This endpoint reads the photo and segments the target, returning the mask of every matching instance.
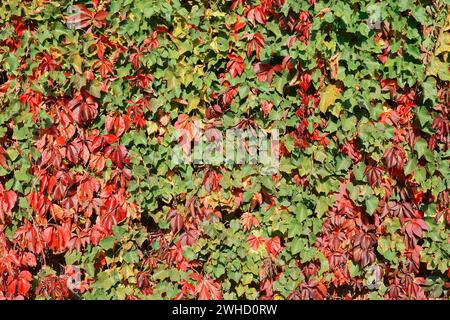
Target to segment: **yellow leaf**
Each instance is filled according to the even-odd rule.
[[[77,73],[82,73],[82,59],[80,55],[78,54],[72,54],[71,57],[71,64]]]
[[[426,71],[426,74],[431,76],[435,76],[444,81],[450,81],[450,64],[442,62],[438,57],[432,57]]]
[[[204,65],[196,65],[194,68],[195,73],[200,76],[203,76],[204,74]]]
[[[321,97],[319,105],[319,110],[323,113],[325,113],[331,105],[333,105],[336,99],[339,97],[340,93],[340,89],[336,86],[332,84],[326,86],[322,91]]]
[[[450,12],[447,16],[446,20],[443,27],[440,32],[439,36],[437,40],[437,44],[436,49],[434,55],[437,56],[442,53],[446,53],[450,52]]]
[[[156,123],[152,121],[148,121],[147,128],[147,133],[150,135],[157,131],[158,130],[158,126],[157,123]]]
[[[450,31],[450,12],[449,12],[446,19],[445,24],[444,22],[443,32],[448,31]]]
[[[327,7],[328,8],[325,8],[321,9],[319,13],[315,15],[315,17],[319,17],[320,19],[324,19],[323,18],[325,15],[326,14],[332,11],[331,9]]]
[[[329,60],[330,71],[331,75],[331,79],[336,79],[338,75],[340,53],[336,53],[336,54],[332,56]]]
[[[51,55],[54,60],[57,60],[63,55],[60,49],[56,48],[51,48],[50,51]]]
[[[197,108],[200,102],[200,98],[196,96],[189,99],[189,108],[190,110],[195,109]]]
[[[441,33],[441,34],[438,39],[438,45],[435,52],[435,56],[438,56],[439,54],[446,53],[450,52],[450,31],[449,33],[445,32],[446,33]]]
[[[212,16],[213,17],[222,17],[226,16],[226,13],[218,11],[214,11],[211,9],[207,9],[204,16],[207,18]]]
[[[217,37],[214,37],[212,41],[211,40],[210,45],[214,52],[217,53],[219,52],[218,48]]]
[[[174,37],[179,38],[185,35],[186,33],[187,28],[185,20],[183,20],[179,17],[175,17],[174,20],[173,25],[174,23],[174,28],[173,33],[172,33]]]
[[[170,69],[166,69],[165,75],[165,79],[167,83],[167,90],[170,91],[179,86],[180,85],[180,81],[178,80],[176,76]]]
[[[342,105],[341,103],[337,103],[333,106],[335,107],[331,110],[331,112],[334,116],[339,117],[342,111]]]

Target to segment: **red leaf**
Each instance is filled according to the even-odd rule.
[[[254,226],[258,226],[259,224],[259,222],[256,217],[255,217],[249,212],[245,212],[241,217],[241,222],[244,226],[244,232],[248,231],[249,230]]]
[[[262,100],[261,103],[261,109],[263,112],[264,117],[267,117],[270,113],[271,110],[273,106],[273,103],[271,102],[265,101],[267,100]]]
[[[8,167],[6,161],[6,153],[5,148],[4,150],[1,146],[0,148],[0,164],[3,168],[8,169]]]
[[[274,66],[270,64],[258,62],[253,65],[253,68],[256,74],[259,81],[266,81],[270,83],[272,82],[273,73],[282,71],[284,66],[280,65],[276,65]]]
[[[245,14],[248,20],[253,24],[254,24],[255,18],[257,22],[264,25],[266,23],[267,15],[266,11],[263,6],[264,5],[258,5],[257,7],[249,9],[246,10]]]
[[[404,166],[405,162],[406,155],[405,152],[402,147],[398,145],[394,145],[386,150],[385,154],[386,164],[388,168],[388,169],[392,169],[396,168],[398,170],[402,170]]]
[[[260,51],[261,47],[265,47],[265,42],[263,37],[260,33],[257,33],[253,34],[245,34],[241,37],[248,40],[247,49],[247,56],[250,57],[252,52],[253,44],[255,47],[256,55],[259,60],[260,58]]]
[[[105,155],[106,157],[111,159],[114,164],[118,167],[122,169],[125,165],[129,163],[130,159],[128,156],[128,152],[126,148],[125,147],[121,145],[116,145],[118,146],[108,146],[105,150]]]
[[[80,143],[78,143],[75,141],[74,141],[68,145],[66,149],[66,156],[68,160],[75,164],[77,164],[79,160],[80,147]]]
[[[198,281],[196,286],[195,289],[195,293],[199,294],[198,299],[201,300],[221,300],[222,298],[221,286],[220,283],[216,282],[212,279],[208,277],[204,278],[200,275],[199,274],[196,278],[193,274],[191,277],[195,277]]]
[[[203,184],[208,192],[216,192],[221,189],[220,180],[222,176],[223,175],[219,174],[213,170],[209,169],[205,169],[203,175]]]
[[[427,230],[427,226],[426,222],[422,219],[408,219],[408,221],[405,226],[405,230],[410,239],[421,238],[422,238],[423,234],[423,230]]]
[[[104,10],[99,10],[94,16],[94,25],[99,28],[105,25],[105,21],[108,15],[108,12]]]
[[[179,214],[177,210],[171,209],[170,209],[168,214],[168,218],[170,221],[171,229],[174,233],[178,232],[182,229],[184,224],[183,219],[183,217]]]
[[[17,229],[17,230],[13,238],[17,240],[21,247],[26,248],[32,252],[36,254],[42,252],[43,248],[43,244],[41,240],[40,233],[35,226],[31,225],[31,223],[27,220],[25,220],[23,225]]]
[[[94,99],[90,94],[85,91],[81,93],[77,93],[72,100],[69,101],[69,106],[72,111],[74,118],[78,124],[83,125],[88,124],[97,117],[98,111],[98,105]]]
[[[199,131],[198,126],[195,119],[190,117],[185,114],[180,114],[174,126],[177,130],[178,138],[178,142],[182,149],[185,155],[189,155],[191,148],[191,142],[193,139],[197,139]]]
[[[105,158],[101,153],[99,153],[91,155],[89,163],[89,168],[90,166],[91,170],[98,172],[102,172],[104,168],[106,159]]]
[[[383,172],[383,169],[378,167],[373,167],[369,165],[368,165],[365,170],[365,175],[366,173],[367,177],[369,183],[372,187],[379,184],[381,181],[381,176]]]
[[[56,252],[60,252],[66,249],[67,244],[70,239],[70,224],[65,224],[62,226],[53,226],[47,227],[44,231],[43,236],[45,241],[47,245],[52,251]]]
[[[94,15],[94,13],[90,11],[82,4],[77,4],[70,7],[71,11],[71,15],[65,17],[66,22],[71,28],[76,29],[81,29],[86,27],[89,26]]]
[[[270,238],[265,240],[266,249],[268,253],[273,255],[276,257],[281,251],[282,250],[280,242],[280,238],[278,236],[274,236],[276,237]]]
[[[36,258],[34,254],[29,252],[26,252],[22,255],[21,260],[21,264],[25,266],[29,266],[33,267],[37,265],[37,263]]]
[[[259,246],[264,243],[264,237],[261,236],[257,237],[254,235],[250,235],[247,239],[247,243],[249,244],[250,248],[254,250],[258,250]]]
[[[231,77],[233,78],[237,76],[242,74],[244,70],[244,62],[243,58],[234,54],[228,54],[228,58],[229,60],[227,63],[227,68],[229,72]]]
[[[193,229],[185,231],[179,238],[182,245],[187,245],[189,246],[195,243],[195,242],[198,238],[200,236],[200,232],[198,230],[194,230]]]
[[[24,296],[28,294],[30,287],[31,287],[30,282],[32,280],[32,276],[30,272],[28,271],[21,271],[18,277],[17,290],[18,294],[22,295]]]
[[[17,200],[17,194],[13,191],[12,190],[8,191],[4,191],[3,187],[0,183],[0,222],[5,223],[5,216],[9,216],[11,215],[11,211],[15,205],[15,204]]]
[[[105,78],[109,75],[107,74],[112,74],[114,71],[113,63],[108,59],[102,59],[98,61],[97,61],[93,64],[93,68],[97,68],[98,67],[100,74],[102,78]]]

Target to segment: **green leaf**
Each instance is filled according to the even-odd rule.
[[[425,153],[425,152],[429,151],[429,150],[427,146],[427,142],[422,138],[421,138],[415,143],[414,148],[414,150],[416,150],[418,154],[418,158],[421,158]]]
[[[112,249],[114,247],[115,241],[114,237],[106,237],[102,239],[99,244],[102,249],[107,250]]]
[[[15,72],[19,65],[19,61],[17,58],[14,54],[9,54],[5,60],[5,66],[7,67],[6,70],[10,72],[10,73]]]
[[[419,107],[418,108],[417,115],[421,126],[425,126],[427,123],[431,123],[433,119],[430,115],[425,107],[421,106]]]
[[[79,74],[83,73],[82,66],[82,64],[83,60],[79,54],[75,53],[70,56],[70,62],[73,67],[74,68],[76,72],[81,73]]]
[[[197,255],[192,249],[191,247],[185,246],[183,250],[183,255],[188,261],[192,261],[192,260],[196,259]]]
[[[340,91],[338,87],[332,84],[326,86],[325,89],[324,89],[321,94],[321,98],[319,104],[319,109],[322,113],[326,113],[330,106],[332,106],[336,100],[340,95]]]
[[[101,82],[97,81],[98,80],[94,80],[89,83],[89,88],[88,90],[91,95],[97,98],[100,98],[101,96],[101,90],[102,86]]]
[[[114,286],[117,282],[117,281],[116,277],[112,276],[110,273],[106,272],[101,272],[97,275],[97,279],[94,284],[95,287],[100,288],[107,290],[108,290]]]
[[[366,198],[365,204],[367,209],[367,213],[370,215],[373,215],[378,205],[379,200],[378,198],[374,196],[370,196],[367,200]]]
[[[337,165],[336,170],[339,171],[343,171],[347,170],[350,166],[352,162],[352,160],[348,157],[339,157],[337,160]]]
[[[417,168],[418,162],[416,158],[411,158],[406,164],[404,169],[405,175],[409,175],[410,174]]]
[[[436,79],[432,77],[428,77],[426,81],[422,84],[424,100],[423,98],[424,103],[428,100],[431,100],[432,104],[434,104],[437,96]],[[423,125],[422,120],[421,123]]]
[[[304,245],[302,239],[298,238],[295,239],[294,238],[291,244],[291,252],[293,255],[297,254],[303,249]]]

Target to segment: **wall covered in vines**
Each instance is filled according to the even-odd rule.
[[[219,0],[215,1],[147,0],[7,0],[0,3],[0,299],[448,299],[450,286],[449,198],[450,16],[447,0],[405,0],[380,2],[373,0]],[[208,163],[171,160],[177,146],[186,154],[206,128],[210,141],[235,127],[249,132],[279,130],[279,143],[270,145],[280,162],[274,172],[264,174],[261,163]],[[237,141],[249,153],[247,139]],[[188,134],[174,140],[180,130]]]

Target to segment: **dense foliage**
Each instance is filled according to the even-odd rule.
[[[374,0],[219,0],[215,1],[101,0],[7,0],[0,5],[0,298],[13,299],[346,299],[448,299],[450,286],[449,197],[450,16],[447,0],[405,0],[378,2]],[[263,175],[258,164],[232,164],[170,163],[174,132],[181,128],[191,132],[187,142],[195,138],[195,120],[221,133],[236,126],[253,129],[279,129],[281,142],[276,151],[281,158],[278,173]]]

